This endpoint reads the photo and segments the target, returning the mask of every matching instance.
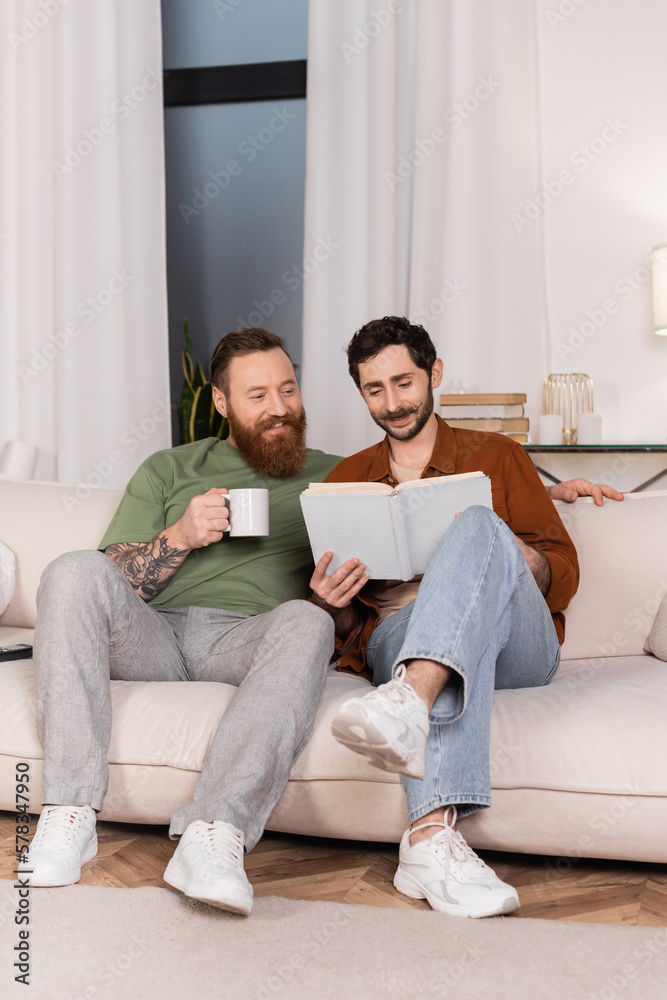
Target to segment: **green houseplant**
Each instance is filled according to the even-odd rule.
[[[184,320],[184,330],[185,348],[182,353],[182,362],[184,377],[178,413],[180,444],[184,444],[212,436],[222,439],[228,436],[228,420],[220,415],[213,404],[212,391],[212,384],[210,380],[210,366],[207,379],[199,361],[195,364],[192,359],[192,341],[186,316]]]

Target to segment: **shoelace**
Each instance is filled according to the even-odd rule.
[[[49,848],[65,846],[73,839],[81,824],[85,809],[78,807],[72,807],[63,812],[63,807],[55,806],[48,806],[43,809],[37,829],[31,845]]]
[[[454,829],[457,814],[455,806],[449,806],[445,813],[443,824],[424,824],[420,827],[412,827],[413,831],[428,826],[437,826],[443,828],[430,839],[434,843],[436,855],[444,861],[445,867],[445,880],[448,876],[451,860],[456,860],[461,866],[466,875],[473,877],[481,877],[487,869],[487,865],[474,851],[467,843],[460,833]]]
[[[406,667],[402,663],[397,669],[393,679],[370,692],[365,696],[368,701],[380,701],[383,707],[387,707],[386,702],[387,697],[397,709],[411,703],[424,702],[405,679]]]
[[[226,824],[211,823],[198,827],[197,836],[206,852],[208,861],[213,864],[230,864],[242,870],[243,866],[244,839],[243,834]]]

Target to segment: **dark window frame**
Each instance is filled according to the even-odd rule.
[[[174,69],[165,69],[163,74],[164,106],[171,107],[267,100],[282,100],[306,97],[307,59],[286,61]]]

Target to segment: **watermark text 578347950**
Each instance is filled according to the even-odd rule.
[[[16,970],[15,981],[30,986],[30,873],[27,866],[19,869],[18,863],[28,849],[30,824],[28,809],[30,798],[30,766],[28,762],[20,761],[16,765],[16,828],[15,837],[17,864],[17,880],[14,887],[18,895],[14,918],[17,931],[17,938],[13,950],[14,957],[13,966]]]

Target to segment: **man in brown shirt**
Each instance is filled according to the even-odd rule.
[[[576,551],[526,451],[504,436],[450,428],[433,410],[433,390],[441,383],[443,366],[426,331],[401,317],[372,321],[357,332],[348,347],[349,370],[375,422],[387,432],[382,442],[340,462],[327,481],[371,481],[389,483],[480,470],[491,478],[493,510],[474,506],[461,513],[444,535],[421,581],[370,581],[363,565],[353,558],[328,577],[329,553],[320,560],[311,582],[317,601],[334,617],[341,667],[372,676],[374,691],[343,703],[331,726],[337,739],[382,769],[401,773],[412,827],[403,835],[394,886],[409,897],[426,898],[434,908],[457,915],[482,916],[511,912],[520,904],[515,889],[499,880],[455,830],[456,818],[490,805],[489,730],[493,689],[545,685],[558,666],[564,631],[563,611],[577,589],[579,574]]]

